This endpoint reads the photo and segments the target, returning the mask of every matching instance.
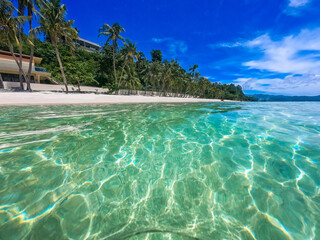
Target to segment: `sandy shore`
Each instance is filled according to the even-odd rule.
[[[63,93],[41,92],[28,93],[26,92],[2,92],[0,95],[0,106],[16,106],[39,105],[56,105],[79,104],[113,104],[136,103],[174,103],[209,102],[222,102],[217,99],[207,99],[185,98],[161,97],[136,96],[132,95],[131,96],[113,95],[86,94],[67,94]]]

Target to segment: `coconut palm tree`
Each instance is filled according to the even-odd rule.
[[[26,7],[27,9],[27,13],[29,25],[29,33],[30,51],[30,55],[27,79],[25,79],[27,84],[27,90],[32,91],[30,82],[31,80],[31,74],[33,62],[34,52],[34,35],[32,29],[32,23],[34,14],[39,15],[39,13],[35,8],[34,6],[35,4],[39,6],[43,1],[41,0],[17,0],[18,2],[18,15],[23,17],[24,13]],[[19,49],[20,57],[20,63],[22,67],[22,25],[19,25],[19,39],[20,45]],[[19,78],[21,87],[23,88],[21,73],[20,72]]]
[[[139,57],[139,53],[137,50],[137,45],[136,47],[137,42],[133,43],[128,39],[126,39],[126,41],[124,43],[123,53],[122,58],[124,62],[121,73],[119,81],[120,86],[121,84],[121,83],[124,71],[127,64],[131,64],[135,62],[133,61],[138,61]]]
[[[116,75],[115,55],[115,53],[118,47],[118,41],[119,39],[123,41],[125,39],[119,34],[124,31],[126,30],[118,23],[115,23],[111,26],[107,24],[104,24],[102,28],[99,29],[99,33],[100,32],[98,36],[106,36],[108,37],[107,42],[108,43],[112,41],[113,51],[113,63],[114,73],[115,83],[118,88],[117,76]]]
[[[18,24],[18,31],[19,49],[19,62],[21,69],[22,67],[22,30],[22,24]],[[26,3],[26,0],[18,0],[18,16],[24,16],[24,12]],[[19,77],[20,87],[23,91],[24,90],[22,74],[22,72],[23,71],[19,70]],[[24,80],[27,81],[27,79]]]
[[[189,93],[189,94],[193,96],[197,90],[196,88],[197,88],[196,84],[198,80],[199,76],[200,78],[200,73],[196,70],[198,67],[198,65],[194,64],[196,65],[191,66],[189,69],[189,73],[191,77],[190,82],[189,80],[187,89]]]
[[[58,43],[62,41],[67,44],[73,48],[74,46],[74,39],[78,39],[78,33],[76,29],[72,26],[74,22],[73,20],[65,21],[66,10],[66,6],[64,4],[60,5],[60,0],[50,0],[50,1],[42,3],[40,7],[40,13],[43,15],[39,22],[40,26],[34,29],[35,32],[43,32],[50,40],[55,49],[56,55],[59,65],[63,80],[66,89],[66,93],[68,93],[67,81],[61,59],[58,47]]]
[[[196,77],[195,76],[198,71],[196,70],[199,66],[195,64],[196,65],[191,66],[189,69],[189,71],[192,77]]]
[[[132,65],[127,65],[126,70],[124,76],[124,81],[125,79],[123,86],[126,88],[130,89],[129,92],[130,94],[131,90],[136,90],[141,87],[141,83],[138,77],[137,78],[137,73],[135,67],[131,64]]]
[[[125,58],[127,61],[128,62],[133,63],[134,61],[138,61],[139,56],[139,52],[137,50],[137,42],[133,43],[128,39],[126,39],[126,41],[124,43],[124,47],[126,55]]]
[[[18,66],[19,70],[26,80],[26,76],[23,70],[21,65],[16,56],[13,49],[13,45],[14,43],[20,46],[20,44],[18,38],[17,39],[18,26],[24,24],[28,18],[23,16],[13,17],[13,13],[15,9],[16,10],[12,3],[6,0],[0,0],[0,28],[1,34],[6,41],[7,41],[9,49],[13,58]]]
[[[160,82],[162,86],[162,89],[159,91],[164,95],[166,95],[167,90],[170,88],[172,81],[172,73],[171,64],[167,62],[162,66],[161,73]]]
[[[183,74],[182,69],[180,65],[177,61],[178,60],[172,60],[170,63],[172,68],[171,73],[172,71],[172,79],[170,83],[170,90],[172,94],[174,89],[175,92],[175,95],[178,96],[178,94],[182,92],[183,82]]]
[[[0,31],[0,42],[5,42],[5,37],[3,35],[3,31]],[[2,77],[1,72],[0,74],[0,88],[4,88],[3,78]],[[1,24],[0,26],[1,28]]]
[[[157,61],[156,62],[152,62],[147,64],[145,69],[142,72],[142,73],[144,77],[144,82],[148,84],[151,88],[152,91],[156,91],[159,90],[159,80],[161,76],[162,67],[162,63],[161,63]]]
[[[0,74],[0,88],[4,88],[3,78],[2,77],[1,72]]]
[[[29,23],[29,33],[30,51],[30,55],[28,71],[27,82],[27,90],[32,91],[30,82],[31,80],[31,75],[33,62],[34,54],[34,32],[32,31],[33,25],[33,16],[36,15],[40,15],[40,17],[42,17],[40,13],[35,9],[35,4],[39,6],[43,1],[44,0],[26,0],[27,4],[26,3],[27,9],[27,11],[29,19],[28,21]]]

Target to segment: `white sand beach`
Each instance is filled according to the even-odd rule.
[[[0,106],[17,106],[40,105],[57,105],[80,104],[116,104],[139,103],[181,103],[204,102],[221,102],[221,100],[217,99],[184,98],[166,97],[153,97],[133,95],[115,95],[93,94],[81,94],[69,93],[71,94],[48,92],[35,92],[31,93],[25,92],[2,92],[0,95]]]

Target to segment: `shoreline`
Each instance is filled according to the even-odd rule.
[[[92,105],[99,104],[97,105],[110,104],[117,104],[160,103],[199,103],[222,102],[220,99],[210,99],[192,98],[160,97],[156,97],[133,95],[119,95],[89,94],[73,93],[65,94],[67,93],[47,92],[31,92],[33,93],[25,92],[0,92],[0,106],[32,106],[55,105]],[[224,102],[236,102],[231,100],[226,100]]]

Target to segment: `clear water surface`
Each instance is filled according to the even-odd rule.
[[[132,240],[149,239],[273,239],[320,239],[320,103],[271,103],[153,104],[73,106],[0,107],[0,239],[128,239]]]

